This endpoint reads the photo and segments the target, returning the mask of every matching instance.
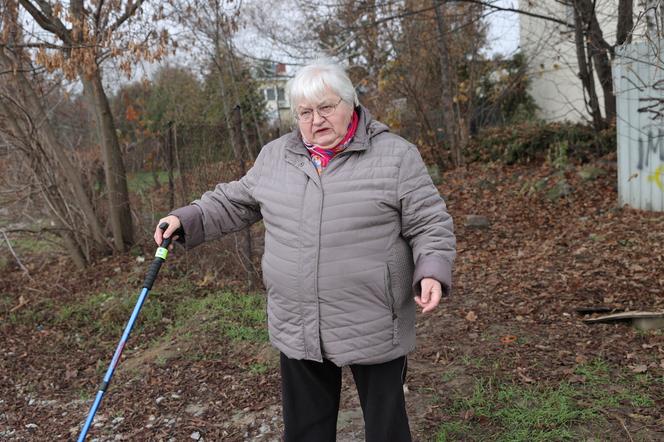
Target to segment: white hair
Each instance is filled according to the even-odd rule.
[[[319,59],[300,69],[295,76],[288,82],[288,93],[291,110],[295,116],[297,105],[303,101],[318,101],[324,98],[326,88],[330,89],[340,97],[344,101],[354,106],[359,106],[359,101],[355,89],[350,79],[342,66],[329,59]]]

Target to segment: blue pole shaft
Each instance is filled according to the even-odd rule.
[[[112,360],[108,368],[100,388],[97,394],[94,402],[91,408],[83,428],[78,438],[78,442],[84,442],[95,415],[118,364],[124,348],[136,320],[150,289],[144,287],[140,294],[131,316],[125,328],[120,341],[117,347]]]

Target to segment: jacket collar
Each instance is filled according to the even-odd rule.
[[[364,106],[360,105],[356,109],[359,115],[359,120],[357,130],[352,142],[343,152],[354,151],[363,151],[370,147],[370,140],[376,135],[383,132],[389,131],[387,126],[373,119],[369,111]],[[296,154],[309,155],[303,143],[299,129],[296,126],[293,131],[286,136],[285,145],[285,149]]]

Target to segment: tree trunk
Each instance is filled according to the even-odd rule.
[[[174,137],[173,122],[169,121],[167,126],[166,149],[165,148],[168,173],[168,182],[169,204],[169,212],[172,211],[175,205],[175,196],[174,173],[175,162],[174,161]],[[182,170],[180,170],[180,174],[182,175]],[[184,201],[183,204],[187,204]]]
[[[58,178],[58,168],[53,166],[54,159],[39,141],[36,137],[28,135],[32,132],[21,123],[23,119],[18,116],[10,106],[5,106],[4,111],[8,125],[5,129],[5,134],[9,134],[15,141],[17,150],[21,153],[27,167],[32,173],[34,183],[38,185],[47,207],[53,216],[49,219],[59,230],[58,235],[63,239],[65,248],[73,261],[78,268],[85,268],[89,260],[89,256],[84,255],[81,247],[84,242],[78,233],[78,226],[74,225],[71,211],[67,207]]]
[[[584,89],[587,94],[586,100],[586,104],[593,121],[593,126],[598,130],[605,129],[604,120],[602,116],[596,91],[592,66],[592,58],[587,56],[585,43],[587,39],[585,33],[585,24],[581,13],[580,4],[583,0],[576,0],[574,7],[575,33],[575,40],[578,66],[579,68],[579,74]]]
[[[109,216],[115,249],[119,251],[124,251],[126,246],[133,244],[133,225],[131,215],[125,169],[110,106],[102,84],[100,67],[98,65],[94,72],[89,76],[81,71],[81,77],[83,81],[84,91],[94,111],[103,157],[106,182],[109,199]]]
[[[458,109],[455,108],[454,98],[456,94],[455,89],[457,82],[456,74],[454,68],[451,64],[449,48],[446,38],[447,31],[442,6],[441,0],[434,0],[434,4],[436,17],[438,36],[437,37],[441,71],[441,102],[443,114],[442,116],[445,133],[445,137],[452,152],[457,166],[463,164],[462,151],[462,140],[460,136],[461,130],[457,116]]]
[[[81,179],[81,174],[77,172],[76,168],[57,137],[34,89],[23,73],[16,71],[13,78],[13,88],[7,80],[5,84],[16,92],[16,99],[20,100],[33,121],[40,122],[38,126],[34,128],[41,143],[49,148],[53,157],[59,165],[59,170],[72,190],[78,207],[89,230],[86,234],[93,238],[97,249],[105,248],[106,240],[101,224],[94,211],[92,203]],[[4,49],[0,48],[0,70],[13,70],[13,60],[6,54]],[[18,124],[17,115],[9,120]]]
[[[257,277],[253,267],[253,251],[251,233],[250,228],[246,228],[242,233],[243,239],[243,243],[240,249],[240,260],[247,273],[246,287],[247,293],[255,290],[257,283]],[[244,176],[246,172],[246,168],[244,156],[244,151],[241,147],[240,137],[236,136],[235,142],[233,143],[235,156],[240,165],[240,175]],[[242,123],[241,125],[242,118],[240,105],[239,104],[234,107],[234,125],[236,129],[236,134],[242,131]]]
[[[252,121],[254,125],[258,142],[259,144],[258,148],[255,152],[251,147],[246,134],[246,131],[243,130],[243,136],[247,151],[252,161],[255,160],[256,155],[263,145],[263,139],[260,130],[253,101],[249,99],[249,104]],[[239,93],[237,87],[237,83],[238,77],[236,76],[237,72],[235,68],[235,55],[233,51],[231,40],[231,36],[225,35],[225,40],[230,60],[228,66],[229,64],[232,81],[232,85],[235,92],[236,100],[239,104]],[[277,114],[279,114],[279,107],[277,103]],[[278,96],[277,101],[278,103]]]
[[[59,235],[63,241],[65,249],[66,249],[75,266],[80,270],[85,269],[88,263],[81,249],[74,236],[68,231],[61,231]]]
[[[240,104],[240,93],[237,84],[237,73],[234,64],[234,56],[230,42],[230,37],[224,33],[223,36],[229,60],[226,64],[228,66],[231,82],[231,86],[234,100],[238,107]],[[240,131],[246,152],[253,161],[255,157],[250,146],[250,144],[244,120],[240,114],[239,125],[235,124],[238,131]],[[234,113],[241,112],[241,108],[237,107],[234,111]],[[277,98],[277,104],[278,102],[278,96]]]
[[[216,68],[219,75],[219,85],[221,96],[223,115],[224,113],[224,122],[229,135],[233,144],[237,143],[240,138],[240,135],[235,133],[233,125],[231,122],[231,111],[229,107],[229,103],[230,99],[224,79],[224,71],[223,66],[224,62],[221,44],[224,37],[224,34],[221,22],[222,18],[219,14],[218,9],[215,9],[217,16],[216,14],[214,25],[214,31],[213,40],[215,48],[215,52],[212,60]],[[234,151],[237,146],[233,146]]]
[[[175,167],[179,173],[180,183],[181,205],[187,205],[190,201],[188,188],[185,173],[184,175],[183,170],[182,163],[180,157],[180,153],[178,141],[178,125],[177,123],[173,125],[173,147],[173,158],[175,163]]]
[[[586,44],[588,55],[592,60],[596,68],[596,73],[603,91],[604,101],[604,113],[606,122],[614,121],[616,114],[616,100],[613,89],[613,82],[611,64],[609,52],[609,45],[605,40],[597,18],[597,14],[596,7],[593,0],[577,0],[578,8],[582,18],[583,27],[587,30],[586,37]]]
[[[631,43],[632,39],[631,33],[633,26],[633,0],[620,0],[618,6],[618,19],[616,41],[616,46],[622,45],[626,43]]]

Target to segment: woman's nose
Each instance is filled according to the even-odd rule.
[[[319,111],[314,111],[313,116],[313,124],[315,125],[319,125],[326,120],[325,119],[325,118],[320,116],[318,112]]]

